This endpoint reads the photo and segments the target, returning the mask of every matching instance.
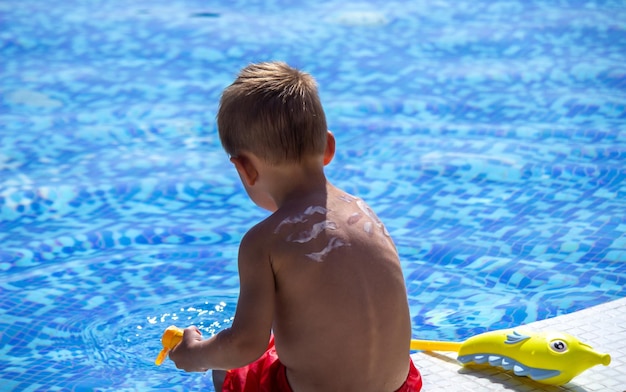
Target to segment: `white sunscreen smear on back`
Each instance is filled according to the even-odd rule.
[[[319,206],[309,206],[302,214],[295,216],[289,217],[285,219],[275,228],[274,233],[278,233],[283,226],[293,224],[299,223],[303,223],[307,221],[309,216],[317,213],[320,214],[327,214],[327,209],[323,207]]]
[[[359,221],[361,219],[362,215],[359,213],[353,213],[348,219],[347,223],[350,225],[352,225]]]
[[[324,249],[319,252],[317,252],[306,254],[306,256],[313,260],[317,262],[322,262],[325,256],[333,250],[333,249],[344,246],[348,246],[350,245],[337,237],[332,237]]]
[[[320,222],[313,223],[308,227],[303,230],[288,235],[287,240],[293,242],[303,244],[308,242],[316,238],[322,233],[332,230],[337,230],[338,226],[335,222],[328,220],[324,220]],[[303,213],[295,216],[287,217],[275,228],[274,233],[278,233],[283,227],[308,222],[311,216],[315,214],[326,215],[328,211],[325,207],[319,206],[309,206]],[[350,246],[348,243],[337,237],[330,237],[328,242],[322,251],[305,254],[307,257],[317,262],[323,262],[324,258],[334,249],[344,246]],[[354,223],[361,218],[361,214],[357,214],[357,216],[353,216]],[[352,200],[346,199],[347,203]]]
[[[290,241],[301,243],[307,242],[315,238],[322,232],[326,230],[336,230],[337,226],[334,222],[326,220],[322,222],[317,223],[312,226],[311,230],[305,231],[292,235],[287,238]]]
[[[352,203],[352,201],[357,200],[359,199],[355,197],[350,195],[342,195],[338,197],[341,200],[347,203]]]
[[[363,201],[360,198],[357,202],[357,205],[364,214],[371,219],[371,221],[365,222],[363,226],[363,230],[369,235],[373,234],[372,228],[372,224],[381,229],[386,236],[390,236],[386,229],[386,228],[370,207]]]
[[[323,207],[319,206],[310,206],[305,210],[304,215],[313,215],[314,213],[325,214],[327,213],[327,209]]]

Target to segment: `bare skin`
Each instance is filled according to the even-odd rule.
[[[239,253],[240,295],[232,327],[204,341],[195,327],[186,328],[182,343],[169,353],[178,368],[190,371],[237,368],[248,364],[263,354],[273,329],[278,356],[287,369],[287,377],[293,391],[395,391],[405,382],[409,369],[410,319],[404,281],[396,249],[381,223],[363,202],[333,186],[325,178],[323,167],[331,161],[334,154],[334,137],[329,133],[326,151],[323,156],[310,157],[299,164],[269,165],[247,152],[232,160],[249,195],[256,204],[273,212],[271,216],[253,227],[242,240]],[[218,389],[222,374],[214,373]]]

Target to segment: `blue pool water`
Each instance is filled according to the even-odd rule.
[[[397,243],[405,272],[415,337],[430,339],[461,339],[486,330],[514,326],[563,314],[626,296],[626,5],[620,1],[311,1],[170,1],[72,0],[57,2],[28,0],[0,3],[0,390],[33,391],[78,390],[211,390],[210,375],[179,373],[168,360],[160,369],[153,365],[165,326],[196,324],[208,335],[230,324],[239,291],[235,261],[239,240],[248,227],[266,215],[247,198],[216,137],[214,118],[220,93],[249,62],[279,59],[310,72],[317,78],[331,128],[337,136],[338,152],[327,173],[335,184],[366,199],[378,213]]]

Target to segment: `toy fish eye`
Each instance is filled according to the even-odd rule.
[[[554,351],[558,353],[562,353],[567,351],[568,349],[567,345],[564,341],[560,340],[555,340],[550,342],[550,348]]]

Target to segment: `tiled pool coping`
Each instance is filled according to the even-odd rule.
[[[536,330],[552,330],[570,333],[599,351],[610,353],[612,360],[608,367],[600,365],[587,370],[565,385],[558,387],[539,384],[525,377],[519,377],[498,368],[464,368],[456,360],[455,353],[433,353],[421,352],[411,355],[420,370],[424,379],[424,392],[445,391],[572,391],[580,392],[609,391],[626,392],[626,297],[570,314],[529,324],[525,327]]]

